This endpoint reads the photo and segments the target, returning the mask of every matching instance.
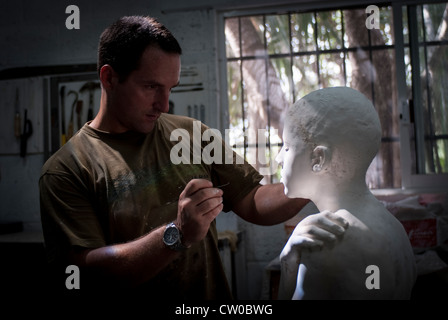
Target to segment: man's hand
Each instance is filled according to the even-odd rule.
[[[296,227],[291,235],[280,256],[281,260],[288,259],[295,256],[298,260],[300,251],[304,249],[308,249],[313,250],[322,248],[325,244],[329,244],[333,243],[344,234],[348,226],[348,222],[337,213],[342,210],[340,210],[335,213],[328,211],[324,211],[320,213],[310,215],[301,221]]]
[[[175,222],[176,226],[181,230],[183,237],[183,243],[186,247],[202,240],[206,235],[209,229],[211,223],[223,209],[223,197],[222,199],[223,191],[218,188],[213,188],[213,184],[209,180],[201,179],[192,179],[186,186],[184,190],[179,197],[178,212],[177,218]]]

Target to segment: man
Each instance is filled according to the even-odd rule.
[[[179,82],[181,49],[177,41],[165,27],[153,18],[133,16],[122,18],[103,32],[100,39],[98,54],[98,71],[102,89],[100,110],[96,117],[86,125],[44,164],[40,181],[42,223],[49,258],[61,271],[70,263],[80,267],[83,290],[130,288],[144,292],[149,297],[162,299],[218,299],[231,298],[219,256],[215,220],[219,212],[232,210],[246,221],[267,225],[277,224],[295,215],[309,200],[289,199],[283,194],[283,184],[260,186],[261,177],[249,164],[186,164],[174,165],[170,160],[170,151],[176,142],[170,141],[170,133],[177,128],[184,128],[191,134],[193,127],[193,119],[165,114],[169,110],[169,93]],[[319,230],[325,229],[335,233],[341,232],[338,218],[330,217]],[[225,185],[222,189],[213,186]]]

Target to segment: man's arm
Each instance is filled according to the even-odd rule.
[[[161,226],[148,234],[129,242],[92,249],[74,247],[70,254],[71,261],[79,267],[87,267],[91,274],[99,276],[104,280],[111,279],[118,286],[133,287],[145,282],[153,277],[177,257],[180,253],[166,247],[162,240],[166,226]],[[187,247],[202,240],[206,236],[211,223],[222,210],[222,190],[213,187],[211,181],[198,179],[189,182],[180,196],[179,201],[177,218],[175,223],[183,235],[183,244]]]
[[[286,197],[283,184],[278,183],[276,184],[261,185],[255,188],[243,198],[234,206],[233,211],[246,221],[261,225],[272,225],[284,222],[293,217],[309,202],[309,200],[297,198],[293,199]]]
[[[134,287],[150,279],[179,255],[179,253],[166,247],[162,240],[165,227],[162,226],[148,234],[136,240],[121,244],[111,245],[94,249],[78,247],[73,247],[69,255],[70,262],[76,265],[82,269],[86,268],[92,276],[93,281],[99,280],[97,284],[92,283],[93,287],[97,285],[101,285],[105,282],[112,281],[114,286],[121,287]]]

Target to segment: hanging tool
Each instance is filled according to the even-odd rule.
[[[87,121],[93,120],[93,103],[94,93],[95,89],[96,89],[100,88],[100,84],[97,82],[87,82],[81,87],[80,92],[83,92],[87,90],[89,91],[89,105],[87,117]]]
[[[68,141],[73,135],[73,130],[74,132],[73,125],[73,121],[75,109],[78,103],[78,93],[75,91],[71,90],[70,92],[69,90],[68,96],[72,95],[70,94],[75,94],[75,99],[72,105],[70,119],[68,126],[66,140]]]
[[[19,107],[19,90],[17,87],[16,91],[15,106],[14,126],[14,134],[16,138],[20,138],[21,136],[21,119]]]
[[[27,146],[27,142],[28,138],[32,135],[33,130],[31,121],[27,118],[27,109],[25,109],[24,120],[24,125],[23,132],[21,135],[20,155],[21,157],[25,157],[26,156]]]
[[[65,124],[65,86],[63,86],[60,88],[61,106],[61,146],[65,144],[66,143]]]
[[[83,100],[78,100],[75,111],[76,111],[77,123],[77,128],[78,130],[81,129],[82,123],[81,117],[82,115],[83,104]]]

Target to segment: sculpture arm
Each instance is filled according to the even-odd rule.
[[[293,295],[292,296],[292,300],[323,300],[330,299],[331,295],[328,285],[334,284],[335,276],[330,275],[331,268],[326,268],[327,272],[323,272],[321,268],[321,263],[326,263],[318,258],[319,259],[314,259],[308,263],[301,263],[298,268],[297,277]],[[330,281],[332,278],[334,281]]]
[[[296,286],[296,282],[301,276],[299,268],[302,252],[315,251],[320,249],[325,245],[330,245],[343,235],[348,225],[347,221],[335,213],[328,211],[323,212],[308,216],[299,223],[294,230],[282,251],[280,256],[281,266],[281,277],[279,295],[279,299],[292,299]],[[303,274],[306,270],[301,270]]]

